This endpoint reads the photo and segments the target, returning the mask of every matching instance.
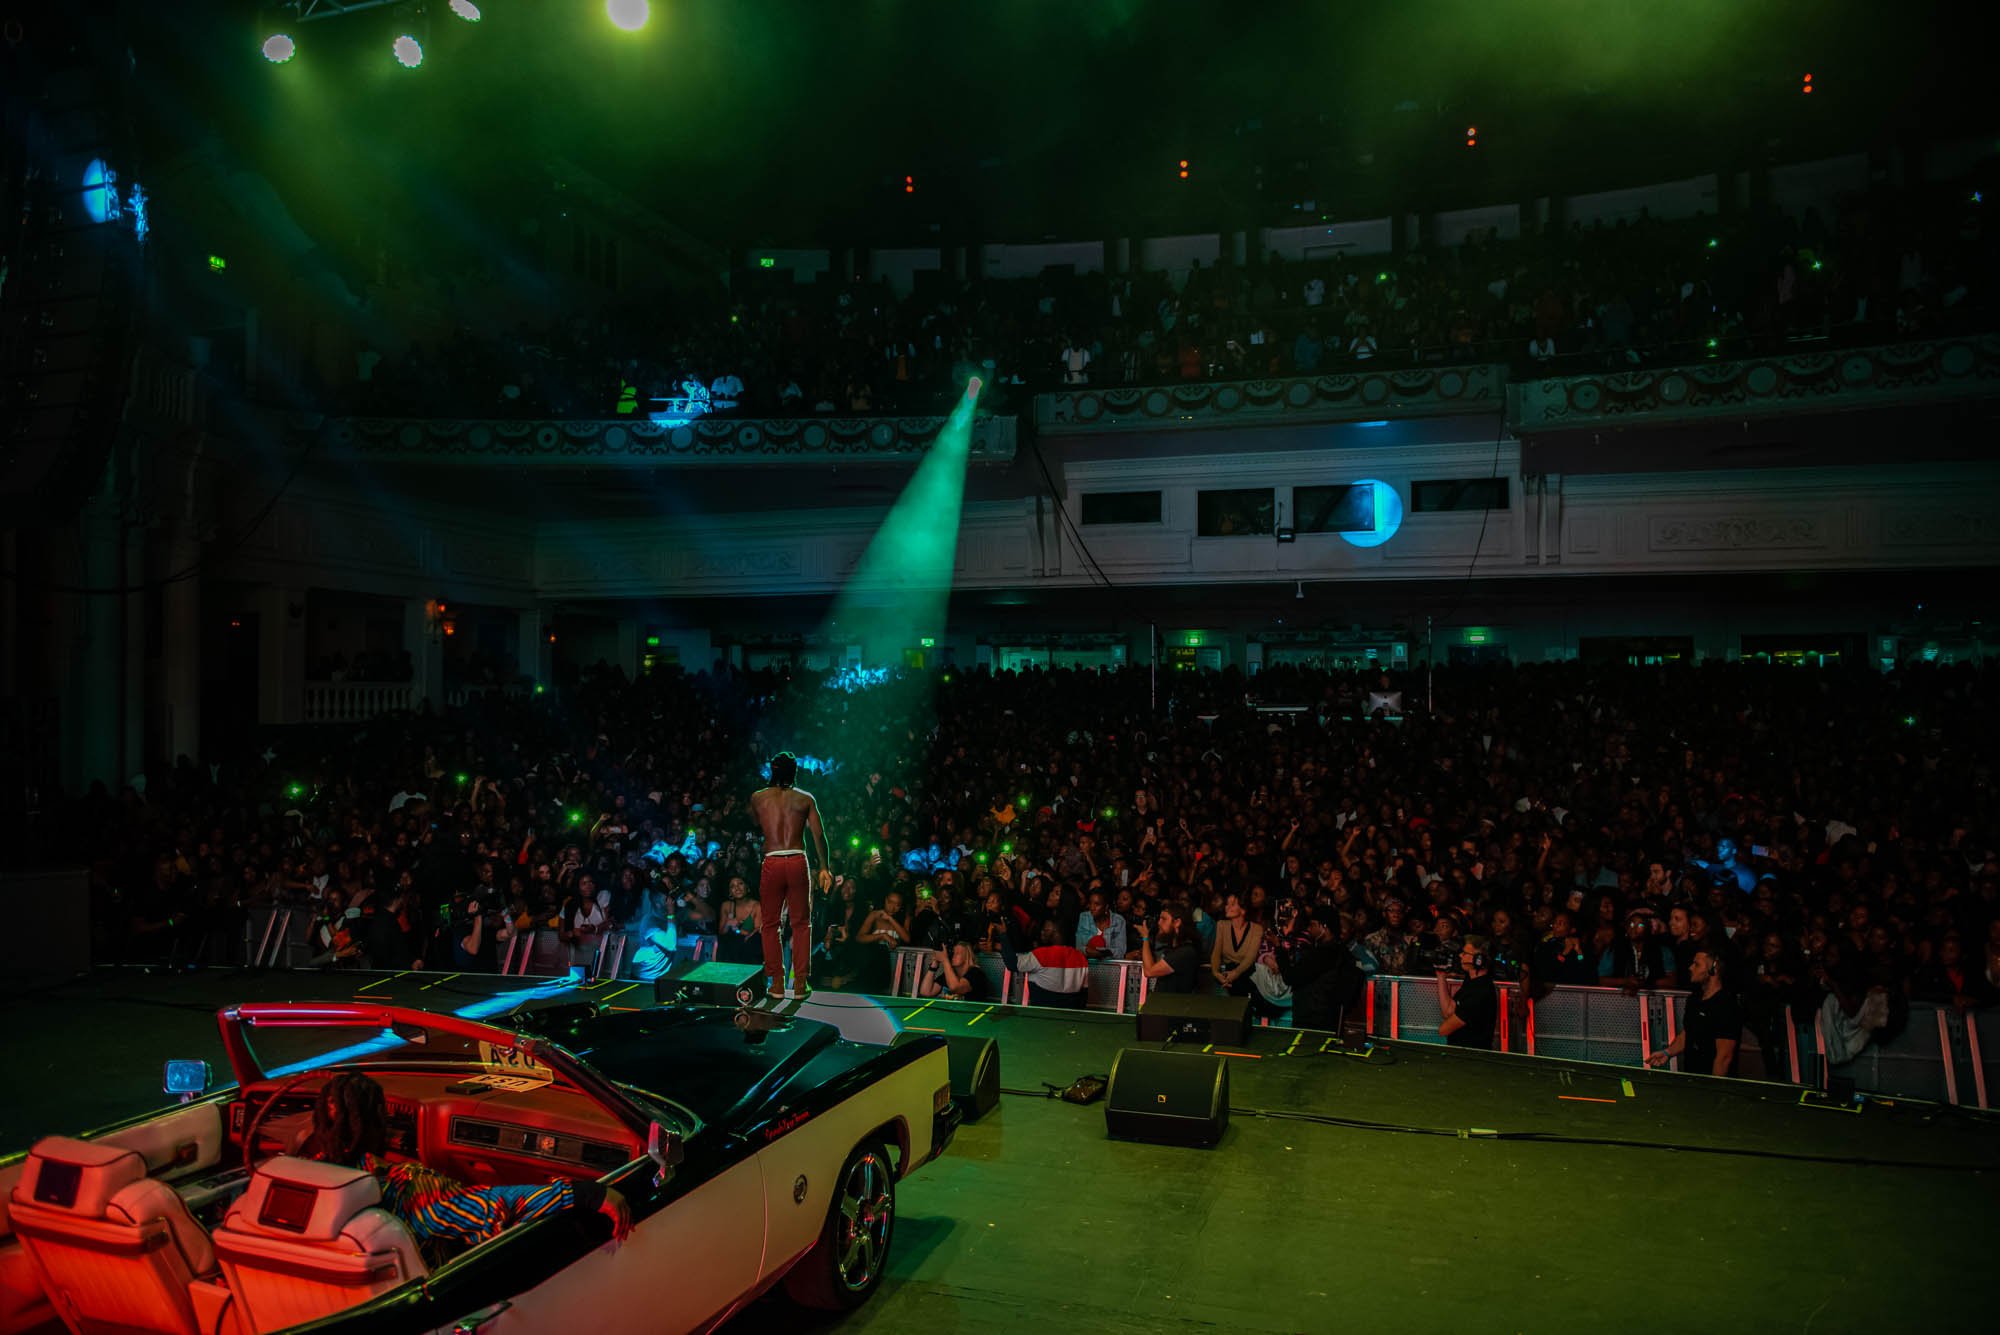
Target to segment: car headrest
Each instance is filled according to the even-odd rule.
[[[381,1202],[380,1183],[364,1169],[280,1155],[259,1164],[244,1195],[228,1210],[225,1227],[232,1231],[300,1241],[330,1241],[336,1239],[357,1214]]]
[[[148,1168],[142,1155],[132,1149],[51,1135],[38,1142],[31,1150],[11,1197],[15,1203],[59,1210],[88,1218],[104,1218],[109,1200],[125,1187],[146,1177]]]

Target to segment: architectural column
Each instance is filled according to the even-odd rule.
[[[124,653],[120,635],[124,598],[116,591],[124,582],[121,506],[115,498],[99,496],[83,507],[77,518],[80,558],[77,569],[77,585],[106,592],[69,595],[74,609],[67,667],[71,689],[62,693],[64,778],[66,788],[77,792],[100,780],[114,794],[128,777],[121,764]]]
[[[639,636],[640,626],[637,618],[621,617],[617,623],[615,666],[622,672],[628,681],[636,681],[639,671]]]
[[[162,587],[162,675],[164,710],[160,735],[165,760],[171,766],[182,754],[197,762],[201,759],[200,734],[201,675],[200,578],[191,577],[169,581]],[[194,567],[201,558],[200,545],[193,525],[184,519],[175,522],[164,550],[163,574],[170,576]]]
[[[259,628],[259,719],[263,724],[293,724],[303,721],[304,701],[306,627],[304,590],[290,587],[266,586],[258,590]]]
[[[551,609],[539,605],[518,611],[517,671],[536,688],[545,688],[551,680],[550,636],[554,619]]]
[[[119,746],[121,771],[127,776],[143,772],[148,762],[146,722],[147,712],[147,650],[146,537],[144,530],[135,526],[122,528],[120,538],[121,582],[124,586],[119,613],[120,627],[122,708]]]
[[[422,709],[427,701],[431,712],[441,712],[446,706],[443,673],[443,648],[442,617],[432,615],[433,600],[414,598],[405,600],[403,643],[411,662],[411,708]]]

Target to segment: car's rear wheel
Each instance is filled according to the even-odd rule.
[[[805,1306],[826,1310],[850,1310],[862,1304],[877,1287],[886,1268],[895,1222],[895,1174],[888,1150],[880,1145],[863,1145],[850,1154],[835,1186],[834,1197],[817,1243],[786,1276],[785,1287],[791,1299]]]

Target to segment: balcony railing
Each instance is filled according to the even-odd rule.
[[[412,709],[415,698],[415,688],[411,682],[366,682],[307,681],[304,685],[302,720],[307,723],[356,722]]]

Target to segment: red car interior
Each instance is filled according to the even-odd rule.
[[[68,1329],[82,1335],[108,1330],[185,1335],[255,1335],[337,1312],[425,1273],[425,1262],[406,1226],[381,1208],[379,1186],[366,1172],[290,1157],[305,1139],[321,1078],[296,1081],[260,1121],[257,1114],[286,1081],[255,1081],[228,1102],[208,1100],[90,1141],[49,1136],[20,1162],[0,1170],[0,1335]],[[527,1090],[497,1089],[472,1078],[477,1068],[410,1070],[386,1063],[372,1070],[388,1095],[391,1157],[412,1157],[473,1187],[598,1178],[642,1153],[632,1131],[587,1094],[558,1083]],[[252,1123],[258,1126],[254,1172],[245,1172],[242,1135]]]

